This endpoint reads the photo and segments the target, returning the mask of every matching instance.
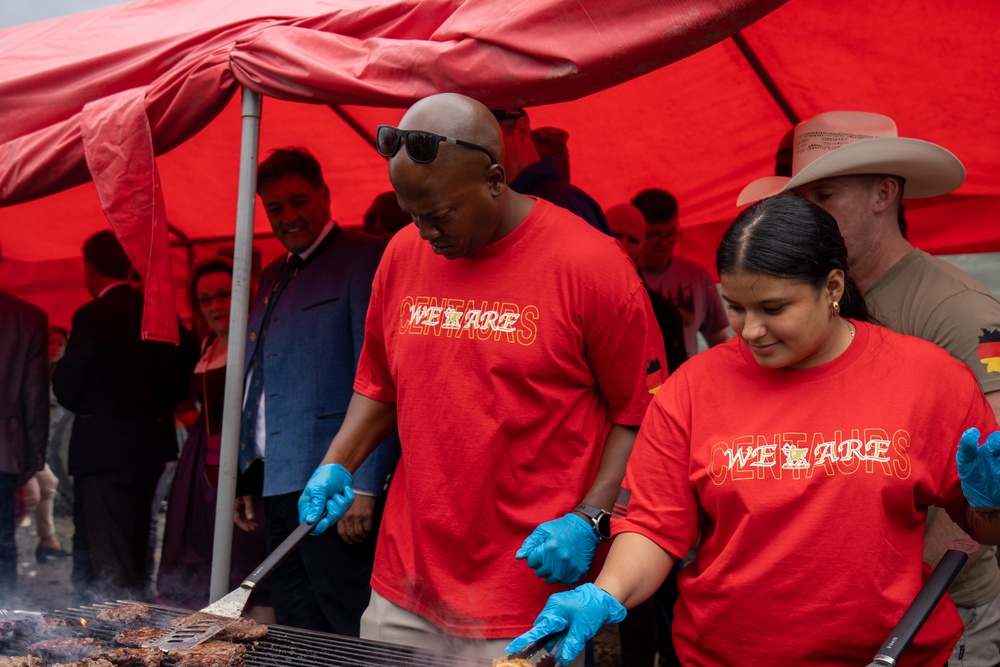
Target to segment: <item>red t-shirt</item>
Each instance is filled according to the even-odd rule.
[[[613,532],[639,532],[680,558],[702,537],[696,559],[681,571],[673,631],[678,656],[685,665],[864,665],[870,662],[921,587],[925,571],[922,554],[926,506],[933,504],[958,515],[965,508],[954,456],[961,433],[973,425],[988,433],[998,429],[993,414],[971,371],[934,344],[858,322],[856,339],[839,358],[818,367],[800,370],[761,368],[739,338],[689,359],[660,389],[644,421],[629,463],[622,500],[629,494],[625,518],[613,520]],[[900,665],[942,665],[963,627],[947,595],[900,661]]]
[[[529,216],[511,233],[471,258],[448,260],[434,254],[412,226],[393,237],[376,275],[355,390],[377,401],[396,402],[402,454],[389,494],[377,547],[372,587],[387,599],[426,618],[450,634],[469,637],[511,637],[528,629],[549,595],[561,588],[547,584],[513,555],[536,525],[572,511],[592,484],[611,424],[639,425],[665,363],[662,339],[635,267],[617,243],[565,210],[538,199]]]

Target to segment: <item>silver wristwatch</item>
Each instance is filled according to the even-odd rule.
[[[582,502],[575,510],[577,512],[585,516],[590,522],[601,541],[605,541],[610,540],[611,536],[610,525],[611,514],[605,510]]]

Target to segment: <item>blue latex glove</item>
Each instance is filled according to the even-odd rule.
[[[601,627],[609,623],[618,623],[625,618],[627,611],[613,596],[589,582],[572,590],[552,595],[537,618],[532,629],[513,640],[504,650],[508,654],[521,650],[530,643],[552,633],[566,631],[565,635],[553,640],[545,649],[551,652],[555,650],[556,661],[568,666],[584,648],[586,641],[594,637]]]
[[[588,570],[600,541],[592,525],[576,514],[570,513],[560,518],[543,523],[536,528],[515,554],[515,558],[525,560],[529,566],[534,569],[537,576],[545,579],[547,583],[572,584],[578,581]]]
[[[300,522],[317,523],[312,534],[321,534],[342,517],[350,507],[354,500],[354,492],[349,486],[353,480],[352,475],[341,464],[327,464],[321,466],[314,471],[298,501],[299,517]],[[320,520],[325,505],[327,514]]]
[[[982,447],[979,446],[980,432],[975,428],[970,428],[964,432],[960,440],[956,457],[958,470],[964,495],[972,507],[987,508],[1000,508],[1000,432],[994,432],[989,435]]]

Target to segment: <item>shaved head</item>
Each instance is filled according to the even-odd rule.
[[[405,114],[399,124],[399,129],[414,130],[424,130],[477,144],[488,150],[500,164],[503,164],[503,141],[500,127],[492,113],[486,106],[471,98],[453,93],[442,93],[425,98],[415,103]],[[467,149],[452,145],[440,145],[439,150],[439,160],[447,154],[447,158],[476,158],[475,151],[470,155]]]
[[[489,109],[475,100],[455,93],[443,93],[424,98],[413,105],[400,120],[399,130],[424,131],[477,145],[490,153],[489,159],[483,151],[458,144],[442,142],[438,144],[436,157],[431,162],[414,162],[403,147],[389,160],[389,176],[401,208],[410,215],[423,239],[429,242],[435,252],[449,259],[474,256],[485,246],[502,238],[519,225],[534,204],[534,200],[518,195],[507,188],[503,164],[503,141],[500,126]]]

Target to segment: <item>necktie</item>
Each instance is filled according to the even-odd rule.
[[[275,304],[285,287],[303,263],[303,259],[294,253],[286,263],[271,292],[265,300],[266,307],[259,329],[256,333],[256,345],[248,368],[249,384],[242,414],[242,421],[239,456],[240,471],[245,472],[255,460],[256,456],[255,434],[259,408],[264,386],[264,371],[263,367],[264,351],[270,320]]]

